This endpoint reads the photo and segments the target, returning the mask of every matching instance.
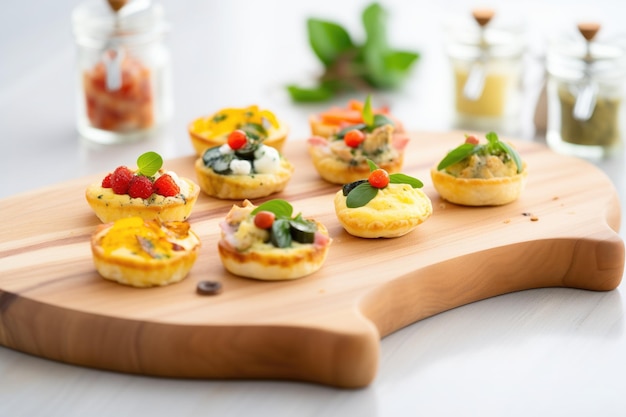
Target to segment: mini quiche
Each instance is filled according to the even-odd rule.
[[[222,199],[250,199],[264,197],[282,191],[290,179],[294,170],[294,166],[274,148],[263,144],[257,136],[248,135],[244,130],[234,130],[228,137],[226,144],[207,149],[202,156],[196,160],[195,168],[199,184],[203,192],[210,196]]]
[[[278,118],[269,110],[262,110],[256,105],[242,108],[225,108],[209,116],[197,118],[189,124],[188,131],[192,144],[198,156],[202,156],[207,149],[225,144],[230,133],[235,130],[244,130],[248,135],[256,137],[266,145],[281,151],[287,137],[289,129],[285,123],[280,122]]]
[[[420,189],[423,185],[421,181],[408,175],[397,173],[391,174],[377,166],[370,159],[369,164],[371,171],[367,179],[353,182],[345,185],[336,194],[334,200],[335,212],[340,223],[348,233],[354,236],[365,238],[392,238],[402,236],[412,231],[432,215],[432,205],[428,196]]]
[[[86,200],[101,221],[107,223],[122,218],[138,216],[145,219],[159,219],[163,221],[182,221],[188,218],[199,195],[200,187],[192,180],[178,176],[174,171],[166,171],[161,168],[163,163],[161,156],[154,152],[148,152],[141,155],[137,161],[138,169],[132,170],[125,166],[119,166],[112,172],[106,175],[101,182],[89,185],[86,190]]]
[[[220,225],[221,231],[221,238],[218,243],[219,255],[226,270],[238,276],[263,280],[292,280],[312,274],[321,268],[326,258],[332,240],[329,236],[327,228],[319,221],[303,218],[301,214],[293,216],[293,208],[286,200],[274,199],[255,207],[249,200],[245,200],[242,206],[234,205]]]
[[[363,116],[363,110],[366,102],[353,99],[348,101],[346,107],[333,107],[327,110],[309,117],[309,123],[312,135],[326,138],[330,138],[347,127],[365,123]],[[404,134],[404,128],[401,122],[391,114],[388,108],[379,108],[371,110],[374,115],[380,114],[389,120],[394,125],[394,134]]]
[[[187,222],[162,222],[158,220],[145,220],[139,217],[119,219],[112,223],[100,225],[91,238],[91,246],[94,264],[98,272],[103,278],[134,287],[142,287],[163,286],[183,280],[188,274],[196,259],[198,250],[201,245],[200,240]]]
[[[465,142],[448,153],[441,161],[436,168],[431,168],[431,177],[435,188],[443,199],[456,204],[470,206],[494,206],[508,204],[518,199],[525,187],[528,174],[526,165],[521,159],[516,150],[507,143],[500,141],[496,133],[490,132],[486,135],[487,143],[483,144],[474,136],[467,136]]]
[[[394,134],[394,122],[382,114],[374,114],[371,109],[369,95],[362,112],[364,123],[347,126],[327,139],[320,136],[314,136],[308,139],[308,152],[317,171],[324,180],[336,184],[347,184],[367,177],[369,173],[368,159],[373,161],[381,168],[391,173],[400,171],[403,164],[404,150],[409,140],[407,136]]]

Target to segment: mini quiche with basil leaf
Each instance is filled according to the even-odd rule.
[[[218,243],[218,249],[221,260],[227,271],[239,276],[263,280],[290,280],[300,278],[313,273],[320,269],[326,258],[331,241],[326,227],[317,220],[304,218],[301,214],[294,216],[291,204],[284,200],[274,199],[263,203],[257,207],[248,200],[244,201],[242,206],[234,205],[220,225],[221,237]]]
[[[440,162],[437,167],[431,169],[431,177],[435,188],[442,198],[455,204],[470,206],[494,206],[508,204],[518,199],[525,187],[528,174],[527,168],[518,153],[510,144],[500,141],[496,133],[490,132],[486,134],[487,143],[482,143],[474,136],[467,136],[465,142],[448,153]]]
[[[406,135],[393,134],[396,128],[394,122],[384,114],[373,114],[370,97],[368,96],[362,110],[363,123],[354,124],[343,128],[329,137],[315,136],[308,139],[308,152],[315,168],[323,179],[334,184],[346,184],[367,177],[369,172],[368,159],[373,161],[382,168],[391,173],[399,172],[403,164],[404,151],[409,139]]]
[[[402,236],[412,231],[432,215],[432,205],[430,199],[421,189],[423,185],[421,181],[405,174],[397,173],[390,174],[369,160],[370,173],[368,179],[356,181],[345,185],[336,194],[334,200],[335,211],[339,221],[347,232],[354,236],[365,238],[390,238]]]
[[[207,195],[223,199],[250,199],[264,197],[282,191],[290,179],[294,170],[294,166],[274,148],[263,144],[261,137],[242,130],[234,130],[229,135],[226,144],[207,149],[202,156],[196,160],[195,169],[200,187]]]

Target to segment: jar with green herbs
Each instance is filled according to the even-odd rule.
[[[621,147],[623,139],[622,124],[625,120],[624,91],[624,84],[626,80],[626,56],[623,49],[619,46],[595,40],[595,34],[600,26],[590,35],[578,26],[583,36],[567,41],[559,41],[552,44],[547,56],[548,80],[548,118],[547,143],[557,152],[589,159],[598,159],[610,156]]]

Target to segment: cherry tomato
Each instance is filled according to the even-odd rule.
[[[390,180],[389,175],[386,170],[379,168],[371,172],[368,178],[368,181],[372,187],[377,188],[383,188],[388,185]]]
[[[471,135],[469,136],[467,136],[465,140],[465,143],[469,143],[471,144],[478,145],[479,143],[479,141],[475,136]]]
[[[347,146],[354,148],[358,147],[364,140],[365,136],[363,132],[357,129],[355,129],[348,131],[344,136],[344,141]]]
[[[228,144],[233,150],[237,150],[243,148],[247,143],[247,136],[245,132],[241,130],[235,130],[229,134],[228,139]]]
[[[275,213],[268,211],[259,211],[254,218],[254,222],[255,226],[261,229],[267,229],[271,228],[274,222],[275,218]]]

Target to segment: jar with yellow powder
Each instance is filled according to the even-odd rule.
[[[477,130],[496,130],[512,134],[516,132],[520,125],[519,120],[523,63],[522,59],[525,47],[523,27],[521,23],[504,19],[487,9],[477,9],[472,12],[472,18],[467,17],[451,20],[447,29],[446,49],[450,60],[453,78],[454,125],[459,128]]]
[[[607,42],[596,36],[601,26],[594,23],[580,23],[578,27],[578,32],[551,42],[547,55],[548,85],[548,125],[546,139],[550,147],[558,152],[589,159],[599,159],[610,156],[621,147],[623,141],[622,124],[626,115],[623,103],[626,77],[626,49],[617,42]]]

